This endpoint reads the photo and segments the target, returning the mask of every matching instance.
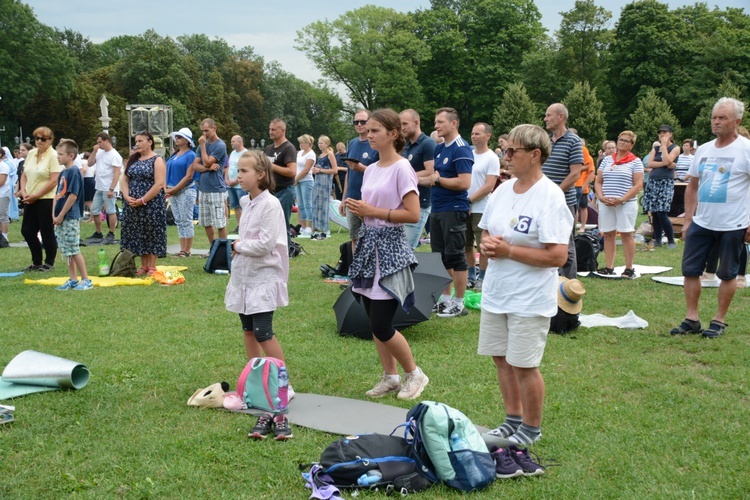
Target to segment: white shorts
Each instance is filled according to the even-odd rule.
[[[623,205],[619,205],[612,207],[604,205],[604,203],[599,203],[598,225],[600,232],[606,232],[617,231],[621,233],[629,233],[635,231],[635,224],[638,211],[638,202],[627,202]]]
[[[481,355],[496,356],[504,356],[509,365],[521,368],[532,368],[540,366],[546,344],[547,337],[550,325],[550,318],[541,316],[523,317],[512,314],[501,314],[491,313],[482,308],[480,320],[479,335],[477,352]]]

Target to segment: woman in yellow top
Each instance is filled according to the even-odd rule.
[[[57,252],[57,245],[52,218],[52,209],[55,189],[59,174],[64,169],[58,164],[56,152],[52,146],[54,135],[48,127],[38,127],[33,134],[36,148],[31,150],[27,155],[22,176],[20,182],[20,196],[24,206],[24,211],[21,232],[31,252],[32,262],[24,271],[38,271],[47,272],[54,268],[54,264]],[[43,261],[42,245],[37,236],[40,232],[46,256]]]

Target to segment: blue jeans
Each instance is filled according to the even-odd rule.
[[[404,225],[405,234],[407,242],[412,248],[417,248],[419,245],[419,240],[426,222],[429,217],[431,211],[431,207],[420,208],[420,218],[417,223],[405,224]]]
[[[276,190],[274,194],[279,201],[283,210],[286,226],[288,245],[291,241],[291,237],[289,231],[289,225],[291,217],[292,209],[294,202],[294,195],[293,186],[290,185]]]
[[[299,220],[312,221],[312,200],[314,181],[301,181],[297,183],[296,190],[298,209],[299,209],[298,216]]]

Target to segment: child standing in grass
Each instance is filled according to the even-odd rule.
[[[393,318],[399,307],[407,310],[414,302],[414,285],[412,270],[417,261],[405,237],[403,223],[417,223],[420,216],[420,209],[416,175],[408,160],[399,155],[405,144],[401,131],[400,116],[388,108],[372,112],[367,124],[367,136],[371,148],[379,153],[379,161],[367,167],[363,177],[361,201],[347,198],[346,206],[351,213],[364,219],[349,272],[354,292],[362,302],[368,317],[383,370],[382,378],[373,388],[365,393],[366,397],[377,398],[396,391],[398,399],[415,399],[421,395],[430,380],[416,364],[407,340],[393,325]],[[400,364],[406,376],[401,380],[398,369]]]
[[[79,169],[73,164],[78,152],[78,145],[70,139],[62,139],[56,148],[58,163],[66,168],[58,177],[52,216],[59,249],[67,259],[69,272],[69,279],[56,289],[62,291],[73,289],[78,290],[89,290],[93,288],[93,284],[88,277],[85,262],[80,252],[79,242],[80,236],[80,220],[83,215],[84,207],[84,188],[83,179]],[[81,277],[81,281],[77,280],[77,270]]]
[[[285,361],[284,353],[273,331],[273,314],[276,308],[285,306],[289,303],[287,285],[289,268],[286,225],[283,211],[279,200],[269,192],[275,187],[272,166],[268,158],[258,151],[247,151],[240,157],[238,164],[238,179],[240,186],[249,194],[240,199],[242,211],[239,227],[239,238],[232,243],[232,271],[225,297],[226,309],[239,314],[243,330],[244,342],[248,359],[264,355]],[[247,437],[264,440],[272,431],[276,440],[285,440],[293,437],[288,420],[284,414],[261,416]],[[290,399],[293,392],[289,386]]]

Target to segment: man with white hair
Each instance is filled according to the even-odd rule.
[[[717,338],[726,332],[725,317],[736,290],[740,258],[744,244],[750,240],[750,212],[748,201],[750,190],[750,141],[737,133],[744,113],[744,105],[740,100],[724,97],[717,101],[713,108],[711,122],[712,132],[717,138],[699,147],[688,172],[690,179],[685,194],[685,222],[683,226],[685,241],[682,263],[682,270],[687,309],[686,317],[679,326],[671,330],[671,335],[700,334],[707,338]],[[710,254],[714,247],[718,247],[720,262],[716,275],[721,281],[718,293],[718,308],[707,329],[702,330],[699,316],[700,280]]]

